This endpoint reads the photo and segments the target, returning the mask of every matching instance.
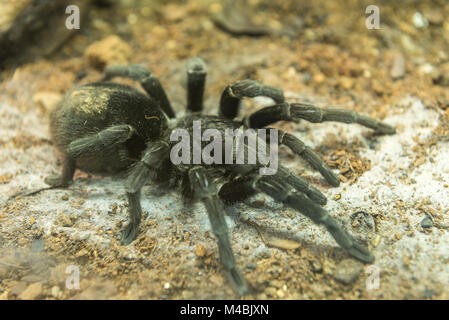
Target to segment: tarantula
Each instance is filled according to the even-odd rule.
[[[140,199],[141,189],[149,179],[159,182],[175,181],[182,187],[184,195],[197,198],[205,204],[212,230],[218,242],[219,254],[224,271],[234,290],[242,296],[251,290],[236,265],[228,234],[223,201],[229,202],[241,200],[253,193],[260,191],[304,214],[316,223],[324,225],[341,247],[354,257],[366,263],[370,263],[375,259],[370,251],[360,244],[348,233],[322,207],[326,202],[325,196],[305,180],[281,166],[274,175],[259,175],[260,164],[219,165],[187,164],[174,165],[170,160],[170,154],[173,143],[170,139],[171,131],[177,128],[191,129],[193,121],[202,121],[202,130],[213,128],[223,131],[227,128],[261,128],[278,121],[297,121],[301,118],[311,122],[336,121],[347,123],[357,123],[384,134],[393,134],[396,129],[379,121],[358,114],[352,111],[336,109],[322,109],[309,104],[285,102],[282,90],[251,80],[238,81],[227,86],[221,96],[218,116],[202,115],[206,70],[204,62],[197,57],[187,63],[187,114],[177,119],[160,81],[149,71],[139,65],[124,66],[113,65],[106,67],[104,77],[101,81],[79,86],[68,92],[50,115],[50,129],[54,143],[62,154],[63,164],[62,174],[49,176],[44,180],[52,187],[67,187],[72,180],[76,168],[99,175],[126,174],[125,188],[129,206],[129,221],[122,233],[122,244],[130,244],[137,236],[142,214]],[[339,179],[316,153],[293,135],[279,130],[278,143],[286,146],[302,157],[324,176],[331,185],[339,186]],[[263,108],[240,121],[235,121],[242,98],[264,96],[272,98],[276,104]],[[147,95],[130,86],[109,82],[112,77],[123,77],[132,79],[140,83]]]

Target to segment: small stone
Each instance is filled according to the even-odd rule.
[[[256,200],[251,203],[251,206],[255,208],[262,208],[264,206],[265,202],[265,200],[263,199],[259,199],[261,200]]]
[[[352,259],[345,259],[338,264],[335,271],[333,275],[334,279],[345,284],[350,284],[354,282],[359,276],[362,271],[364,265],[360,262],[356,261]]]
[[[277,297],[282,298],[280,299],[284,298],[285,294],[283,290],[280,289],[276,291],[276,293]]]
[[[60,298],[62,296],[62,292],[60,288],[58,287],[60,286],[53,286],[51,290],[51,293],[54,298]]]
[[[45,243],[43,239],[36,239],[35,241],[34,239],[31,245],[31,248],[30,248],[32,252],[41,252],[45,249],[44,248]]]
[[[82,249],[78,252],[77,251],[76,257],[80,257],[89,256],[89,252],[84,248]]]
[[[318,73],[314,75],[313,80],[314,83],[319,84],[324,82],[326,78],[324,74],[320,73]]]
[[[269,287],[265,289],[265,294],[268,296],[275,297],[277,293],[277,289],[273,287]]]
[[[61,213],[56,220],[56,224],[57,224],[64,227],[69,227],[73,226],[73,222],[70,216],[66,214],[62,213]]]
[[[24,291],[27,287],[27,283],[24,281],[22,281],[18,283],[11,287],[11,293],[17,296],[18,296],[24,292]]]
[[[311,261],[311,270],[316,273],[321,273],[323,271],[323,267],[320,261],[314,260],[315,261]]]
[[[400,240],[402,237],[403,236],[399,233],[397,231],[394,235],[394,236],[396,240]]]
[[[354,87],[354,82],[352,78],[348,77],[341,77],[341,79],[339,81],[340,86],[344,89],[348,90]]]
[[[393,63],[392,67],[390,71],[390,76],[394,79],[398,79],[404,77],[405,73],[405,61],[403,56],[401,53],[397,53],[394,57]]]
[[[429,24],[429,22],[426,17],[423,16],[421,12],[415,12],[412,19],[413,25],[417,28],[426,28]]]
[[[375,248],[376,247],[380,244],[381,238],[381,236],[379,235],[375,235],[377,236],[373,239],[372,244]]]
[[[436,74],[436,69],[432,64],[428,63],[423,63],[425,64],[420,65],[418,69],[419,72],[423,74]]]
[[[404,253],[403,258],[403,262],[406,267],[408,267],[410,263],[409,259]]]
[[[113,64],[127,64],[131,58],[132,52],[132,48],[125,42],[115,35],[111,35],[101,40],[93,43],[85,50],[85,56],[89,64],[96,69],[103,70],[106,65]]]
[[[61,198],[61,200],[66,201],[69,199],[69,196],[66,192]]]
[[[43,294],[43,288],[42,284],[38,282],[39,283],[34,283],[30,285],[20,294],[19,298],[23,300],[32,300],[36,299]]]
[[[33,102],[40,106],[44,108],[44,110],[48,112],[48,111],[52,110],[57,103],[61,100],[61,94],[55,92],[43,91],[41,92],[37,92],[33,97]]]
[[[257,265],[252,263],[248,263],[246,266],[247,269],[251,270],[255,270],[257,267]]]
[[[196,247],[196,256],[200,258],[204,257],[206,254],[206,250],[204,246],[200,244],[199,243]]]
[[[433,223],[430,217],[428,216],[426,216],[421,222],[421,226],[424,228],[429,228],[433,227]]]

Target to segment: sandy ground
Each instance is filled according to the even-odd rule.
[[[379,118],[397,128],[397,135],[376,136],[368,129],[355,125],[337,124],[281,123],[280,127],[293,133],[314,148],[346,181],[337,188],[332,188],[302,160],[285,150],[281,152],[280,161],[315,184],[329,199],[325,208],[344,225],[346,229],[367,245],[377,258],[373,265],[361,265],[350,258],[324,230],[298,213],[262,195],[257,195],[244,202],[228,208],[232,243],[238,264],[246,277],[258,291],[248,298],[268,299],[407,299],[414,298],[447,299],[449,295],[448,253],[449,249],[449,179],[448,110],[436,102],[444,99],[444,88],[434,85],[428,76],[420,74],[418,65],[433,64],[416,58],[407,60],[406,76],[397,82],[389,78],[390,62],[396,51],[363,55],[356,50],[341,49],[340,44],[313,43],[274,38],[235,38],[213,28],[209,20],[203,33],[217,35],[207,51],[203,43],[189,45],[206,60],[209,69],[205,111],[214,114],[220,93],[226,83],[248,76],[282,87],[289,101],[304,101],[324,107],[331,105],[350,109]],[[119,244],[120,229],[128,217],[123,182],[120,178],[99,178],[77,172],[75,182],[67,189],[45,191],[35,196],[6,201],[14,193],[45,187],[42,178],[61,169],[55,151],[49,140],[47,113],[50,107],[73,85],[98,79],[101,73],[91,65],[84,48],[94,41],[75,37],[65,50],[75,50],[74,56],[43,59],[8,72],[0,90],[0,297],[4,299],[213,299],[236,298],[222,274],[215,243],[204,207],[199,203],[186,205],[176,190],[162,190],[150,184],[143,189],[142,206],[145,214],[139,239],[127,247]],[[159,48],[154,45],[158,37],[176,39],[175,46],[186,45],[178,34],[188,33],[189,20],[172,19],[162,31],[152,22],[147,23],[153,39],[134,30],[132,40],[125,41],[137,51],[129,61],[142,63],[159,75],[178,113],[182,115],[185,94],[182,85],[183,69],[188,58],[167,44]],[[80,288],[71,288],[67,281],[74,266],[80,270]],[[245,102],[247,113],[271,102],[262,98]],[[189,3],[186,7],[175,5],[206,21],[205,13]],[[276,241],[285,247],[286,239],[293,249],[268,247]],[[80,71],[86,73],[80,83],[77,77]],[[227,43],[226,51],[220,51],[220,44]],[[343,70],[354,70],[355,74],[345,74]],[[85,55],[75,55],[78,49]],[[381,88],[375,86],[384,79]],[[264,42],[267,50],[260,50]]]

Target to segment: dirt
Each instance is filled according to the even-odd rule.
[[[320,154],[342,179],[341,187],[333,188],[301,159],[282,148],[280,161],[318,187],[330,199],[325,208],[343,224],[348,231],[367,244],[376,257],[375,264],[361,266],[349,261],[348,256],[324,230],[294,211],[260,194],[229,209],[231,239],[237,262],[246,278],[257,290],[249,299],[448,299],[449,205],[449,114],[448,65],[449,5],[442,1],[404,1],[394,4],[380,0],[380,29],[367,29],[365,9],[371,1],[348,0],[344,4],[320,0],[312,2],[252,0],[236,6],[247,19],[231,33],[216,23],[217,14],[229,15],[229,3],[214,1],[121,1],[113,6],[108,0],[90,10],[88,19],[82,20],[81,29],[56,52],[15,68],[5,68],[0,78],[0,299],[208,299],[237,298],[223,275],[215,241],[210,229],[204,207],[199,203],[185,204],[177,191],[159,189],[150,183],[143,189],[142,206],[145,213],[139,238],[129,246],[119,245],[120,230],[126,222],[127,208],[122,179],[96,177],[77,171],[74,184],[65,190],[49,190],[33,196],[6,201],[17,192],[45,187],[42,178],[62,168],[49,137],[47,115],[62,95],[76,85],[99,80],[105,65],[116,62],[141,63],[158,76],[179,116],[185,107],[184,79],[186,62],[197,55],[204,59],[208,68],[205,113],[216,114],[220,96],[226,85],[239,79],[250,78],[282,88],[288,101],[302,101],[322,107],[346,108],[382,120],[398,128],[393,136],[377,136],[369,129],[347,124],[278,123],[276,127],[294,133]],[[272,102],[260,98],[245,101],[242,116]],[[267,31],[258,37],[238,34],[245,28],[261,29]],[[433,223],[424,227],[420,223],[427,217]],[[75,280],[78,270],[80,280],[78,289]],[[136,85],[133,81],[116,79],[121,82]],[[354,218],[352,213],[366,212]]]

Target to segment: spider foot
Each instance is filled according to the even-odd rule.
[[[48,185],[54,188],[61,187],[67,187],[69,183],[68,182],[64,182],[62,176],[58,174],[55,174],[45,177],[44,182]]]
[[[351,235],[340,227],[338,223],[334,219],[328,216],[323,219],[323,223],[339,245],[352,256],[357,259],[365,263],[373,263],[375,259],[374,255],[364,246],[358,243],[356,239]]]
[[[248,284],[243,276],[237,268],[233,268],[229,270],[225,270],[225,273],[228,280],[235,292],[242,296],[250,294],[253,290],[252,289]]]
[[[121,244],[123,245],[127,245],[134,241],[136,238],[138,234],[139,228],[140,223],[131,222],[123,229],[122,233]]]
[[[345,248],[348,253],[355,258],[365,263],[373,263],[375,258],[373,254],[365,247],[357,243],[354,243],[352,247],[348,248]]]

